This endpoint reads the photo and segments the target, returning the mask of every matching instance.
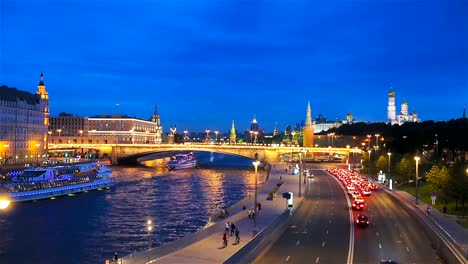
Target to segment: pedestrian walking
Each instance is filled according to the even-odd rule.
[[[227,223],[226,221],[225,226],[225,233],[229,233],[230,226],[228,221]]]
[[[238,226],[235,231],[235,236],[236,238],[235,243],[238,244],[240,243],[240,232]]]
[[[227,247],[228,242],[227,238],[227,234],[228,233],[224,232],[223,237],[223,246],[224,248]]]
[[[248,209],[248,218],[251,219],[251,213],[252,215],[251,209]]]
[[[230,231],[231,230],[230,236],[233,236],[235,231],[236,227],[232,221],[231,224],[230,229],[231,227]]]

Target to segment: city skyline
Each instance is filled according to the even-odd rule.
[[[460,117],[468,99],[468,4],[463,1],[394,2],[388,1],[333,4],[300,2],[288,3],[217,3],[210,1],[179,4],[167,2],[156,3],[143,1],[130,4],[125,1],[108,4],[91,1],[73,1],[63,5],[44,5],[39,1],[21,2],[4,0],[1,7],[0,85],[6,85],[34,93],[40,72],[44,72],[46,86],[50,96],[50,109],[53,116],[63,112],[84,116],[104,114],[124,114],[146,119],[152,115],[154,104],[158,105],[164,130],[175,124],[180,129],[229,131],[233,119],[239,132],[247,129],[255,114],[261,128],[272,131],[277,121],[280,132],[288,125],[304,120],[307,101],[311,102],[312,118],[323,113],[329,120],[344,119],[349,111],[358,121],[385,122],[387,117],[387,95],[391,86],[395,90],[398,108],[404,100],[408,101],[411,111],[416,110],[422,120],[447,120]]]

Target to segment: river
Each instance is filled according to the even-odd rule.
[[[135,251],[140,251],[148,248],[148,233],[146,229],[146,221],[150,219],[155,227],[150,237],[152,247],[167,243],[197,231],[205,225],[209,216],[222,208],[228,207],[254,192],[254,171],[251,160],[239,157],[207,152],[198,152],[200,168],[172,171],[168,171],[164,164],[168,159],[159,159],[146,162],[140,166],[131,167],[113,166],[113,175],[118,182],[112,189],[89,192],[55,199],[15,204],[5,212],[0,212],[0,263],[33,263],[37,264],[70,263],[104,263],[106,259],[111,259],[116,251],[121,257]],[[258,182],[263,182],[265,174],[260,170]]]

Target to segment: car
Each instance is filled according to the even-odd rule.
[[[362,214],[358,214],[355,221],[356,223],[356,225],[366,227],[368,226],[370,222],[369,223],[369,219],[366,215]]]
[[[362,195],[369,196],[370,196],[372,192],[371,191],[370,189],[366,188],[367,189],[362,189],[361,191]]]
[[[364,201],[358,200],[354,200],[352,203],[352,208],[356,210],[363,210],[364,208]]]

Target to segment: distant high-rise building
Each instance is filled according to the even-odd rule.
[[[310,102],[308,102],[308,104],[306,114],[306,118],[305,125],[303,128],[303,146],[306,147],[313,147],[314,145],[314,127],[313,123],[312,123]]]
[[[232,120],[232,127],[230,133],[230,142],[231,144],[235,144],[237,139],[236,138],[236,133],[234,120]]]

